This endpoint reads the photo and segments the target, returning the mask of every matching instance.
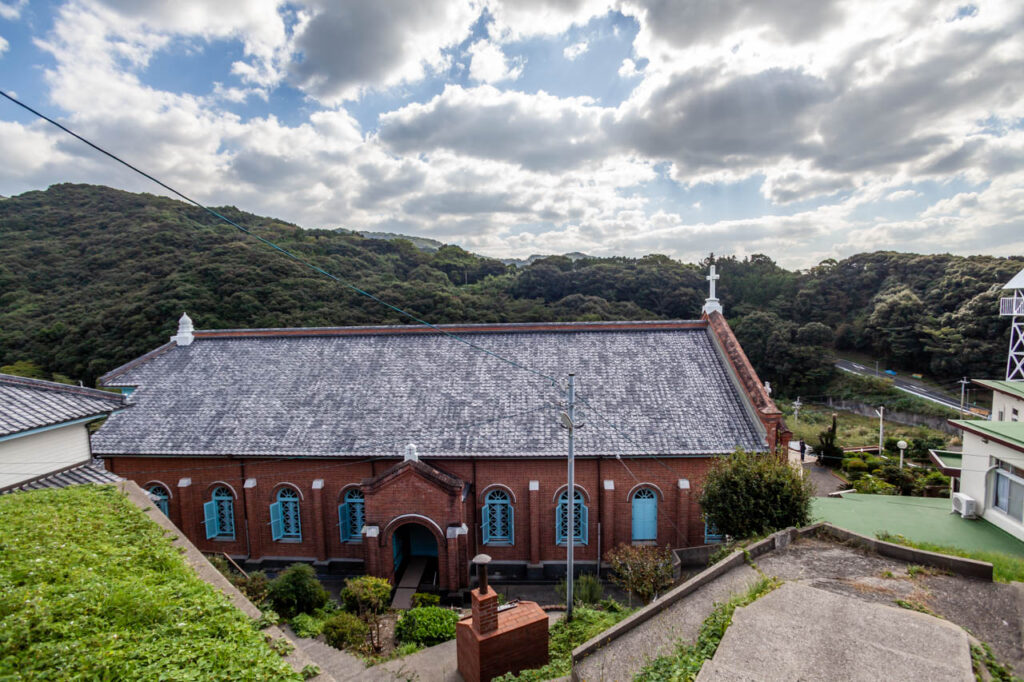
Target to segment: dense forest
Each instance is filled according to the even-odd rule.
[[[98,186],[64,184],[0,200],[0,366],[34,362],[46,376],[61,375],[92,384],[99,375],[167,341],[182,310],[187,310],[199,329],[406,323],[398,314],[314,272],[188,204],[148,194],[135,194]],[[942,379],[1002,376],[1008,341],[1008,319],[998,317],[999,287],[1024,267],[1024,258],[968,257],[877,252],[824,262],[806,271],[788,271],[765,256],[714,258],[720,272],[719,293],[726,315],[759,373],[782,395],[811,394],[832,379],[832,350],[868,353],[901,370],[928,372]],[[706,295],[705,271],[709,261],[689,265],[659,254],[636,258],[542,258],[522,268],[470,253],[455,246],[421,249],[408,240],[371,238],[347,231],[311,230],[226,207],[219,212],[342,278],[434,323],[696,318]]]

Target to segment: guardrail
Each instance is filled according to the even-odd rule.
[[[1009,316],[1024,316],[1024,298],[1014,297],[1000,298],[1000,315]]]

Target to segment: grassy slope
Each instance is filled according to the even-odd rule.
[[[791,403],[781,400],[776,402],[786,415],[786,424],[794,433],[794,440],[805,440],[812,445],[818,441],[818,434],[829,427],[833,412],[838,415],[838,443],[844,447],[878,445],[878,420],[844,411],[831,409],[826,406],[810,404],[804,405],[800,411],[799,422],[793,418]],[[885,437],[901,438],[909,441],[914,438],[937,437],[949,440],[950,436],[940,431],[923,426],[911,426],[885,421]]]
[[[0,679],[91,679],[231,680],[240,679],[284,680],[301,679],[266,643],[252,621],[231,605],[224,595],[198,578],[159,528],[113,487],[79,486],[73,488],[12,494],[0,497]]]

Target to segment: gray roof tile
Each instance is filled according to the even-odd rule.
[[[556,414],[566,394],[542,379],[438,334],[389,333],[385,328],[372,333],[321,335],[273,335],[203,338],[200,332],[190,346],[171,348],[142,363],[131,363],[107,376],[107,384],[137,386],[127,408],[112,415],[92,439],[95,454],[326,456],[400,456],[405,443],[416,443],[421,457],[565,457],[567,439]],[[693,455],[730,452],[737,446],[762,451],[766,444],[704,328],[667,329],[653,324],[625,330],[508,328],[481,333],[463,332],[475,344],[562,379],[570,371],[577,373],[578,393],[620,429],[617,431],[583,405],[585,426],[577,431],[577,453],[581,456],[646,455]]]
[[[0,437],[32,429],[61,423],[84,417],[99,416],[122,406],[123,397],[108,392],[4,374],[0,374]]]
[[[18,491],[36,490],[47,488],[63,488],[70,485],[87,484],[106,484],[118,482],[124,480],[115,474],[106,470],[102,460],[94,459],[89,462],[57,473],[44,476],[3,491],[0,494]]]

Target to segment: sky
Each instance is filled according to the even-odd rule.
[[[429,237],[489,256],[511,257],[579,251],[598,256],[661,253],[689,262],[717,254],[766,254],[788,268],[799,268],[869,250],[1024,255],[1024,2],[1014,1],[664,0],[424,0],[352,1],[200,0],[0,0],[0,88],[198,200],[288,220],[304,227],[383,231]],[[0,100],[0,194],[9,196],[60,182],[88,182],[134,191],[165,192],[5,100]]]

